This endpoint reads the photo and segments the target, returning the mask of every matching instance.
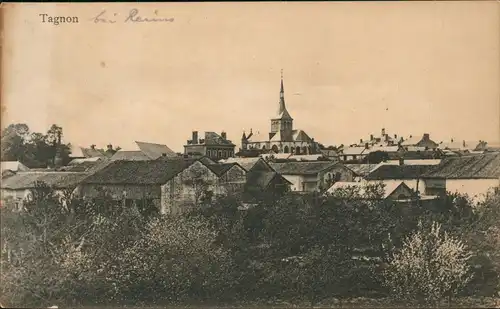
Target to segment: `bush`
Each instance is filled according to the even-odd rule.
[[[405,240],[401,249],[394,253],[388,267],[385,271],[386,283],[389,287],[394,298],[408,300],[414,300],[428,302],[437,302],[446,296],[451,297],[457,294],[471,279],[471,275],[468,262],[472,255],[460,239],[449,236],[447,232],[442,232],[440,223],[432,223],[431,228],[424,228],[420,222],[417,231]]]

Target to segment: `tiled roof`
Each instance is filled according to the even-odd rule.
[[[270,166],[277,172],[281,174],[294,175],[312,175],[316,174],[337,164],[339,164],[331,161],[309,161],[311,162],[303,161],[294,161],[296,162],[274,163],[269,163]]]
[[[74,172],[87,172],[89,171],[101,161],[87,161],[78,164],[74,164],[66,166],[61,167],[57,170],[59,171]]]
[[[328,157],[338,157],[339,155],[338,151],[330,149],[323,149],[319,151],[325,156]]]
[[[96,162],[103,159],[100,157],[95,157],[91,158],[77,158],[72,160],[67,164],[70,165],[76,165],[89,162]]]
[[[407,138],[409,139],[404,139],[401,145],[406,146],[412,146],[417,144],[424,138],[421,136],[415,136],[411,137]]]
[[[378,166],[378,164],[345,164],[345,166],[351,170],[357,175],[363,177],[369,174],[372,170]]]
[[[136,141],[136,143],[142,153],[151,159],[156,159],[162,156],[173,157],[177,156],[177,154],[166,145],[146,142],[142,142]]]
[[[446,158],[438,165],[424,174],[424,178],[435,178],[458,179],[496,179],[500,178],[500,153],[491,154],[473,155]]]
[[[229,158],[223,163],[236,163],[241,166],[241,167],[247,171],[250,171],[259,160],[262,160],[263,162],[262,158],[257,157],[253,157],[251,158]]]
[[[360,155],[364,153],[365,153],[366,149],[365,147],[349,147],[342,150],[342,152],[343,155]]]
[[[220,177],[221,176],[231,169],[234,166],[238,166],[238,164],[236,163],[214,163],[216,164],[211,164],[207,165],[208,168],[218,176]]]
[[[378,151],[387,152],[398,152],[399,148],[398,146],[377,146],[375,147],[374,147],[367,149],[364,153],[368,154],[369,153]]]
[[[151,158],[146,155],[141,151],[125,151],[121,150],[117,152],[110,159],[114,161],[119,160],[135,161],[139,161],[152,160]]]
[[[415,179],[419,178],[426,172],[434,165],[393,165],[381,164],[378,168],[374,169],[371,173],[366,176],[365,179],[370,180],[377,180],[400,179]]]
[[[21,172],[6,178],[2,179],[1,188],[13,190],[30,189],[34,188],[37,182],[42,182],[51,187],[58,189],[70,188],[79,184],[87,175],[86,173],[70,172],[53,172],[55,171],[47,172],[33,172]]]
[[[286,183],[290,183],[280,175],[278,173],[269,171],[252,171],[248,173],[247,174],[247,185],[254,186],[256,186],[262,189],[266,189],[271,181],[276,177],[278,177],[282,178],[282,181]]]
[[[101,184],[127,184],[146,185],[163,184],[174,177],[197,160],[188,160],[181,158],[177,159],[166,160],[142,161],[113,161],[103,168],[97,171],[84,180],[84,183]]]
[[[91,148],[85,148],[81,147],[81,151],[84,157],[88,158],[97,157],[106,157],[106,156],[105,152],[101,149]]]

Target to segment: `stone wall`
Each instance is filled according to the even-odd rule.
[[[196,205],[209,195],[214,195],[221,194],[217,175],[199,161],[197,161],[165,184],[161,186],[161,206],[160,210],[162,214],[177,214],[183,212]]]

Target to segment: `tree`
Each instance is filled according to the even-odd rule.
[[[363,159],[363,163],[374,164],[378,164],[385,161],[389,160],[389,156],[387,152],[383,151],[373,151],[375,152],[371,152]]]
[[[450,298],[460,292],[472,278],[468,262],[471,257],[471,253],[463,242],[457,238],[451,236],[446,232],[442,232],[440,223],[433,223],[430,228],[426,227],[419,223],[418,229],[404,241],[402,248],[393,254],[388,267],[385,272],[386,283],[390,290],[393,297],[404,300],[414,300],[426,302],[438,302],[446,296]]]
[[[31,132],[29,128],[26,124],[12,124],[2,131],[2,138],[1,142],[2,150],[2,160],[7,161],[19,161],[30,167],[42,167],[53,166],[56,162],[56,158],[61,160],[57,163],[64,164],[68,162],[70,150],[70,144],[63,144],[61,141],[63,134],[63,129],[55,124],[44,134],[36,132]]]

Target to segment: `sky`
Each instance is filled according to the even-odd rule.
[[[114,144],[126,149],[135,149],[134,140],[163,143],[180,152],[193,130],[227,132],[228,138],[239,144],[243,130],[270,132],[270,119],[277,111],[279,99],[280,72],[283,68],[286,105],[297,129],[302,129],[317,141],[327,145],[350,144],[386,128],[387,133],[406,136],[427,133],[437,142],[451,139],[500,141],[500,5],[496,1],[464,2],[302,2],[194,3],[140,3],[4,4],[4,43],[2,62],[2,128],[11,123],[27,123],[33,131],[46,131],[53,122],[63,127],[64,141],[80,146]],[[125,23],[124,19],[132,8],[138,9],[140,16],[174,18],[173,22]],[[51,16],[78,16],[79,23],[57,25],[42,22],[40,14]],[[94,17],[104,10],[106,16],[116,18],[116,23],[94,23]]]

